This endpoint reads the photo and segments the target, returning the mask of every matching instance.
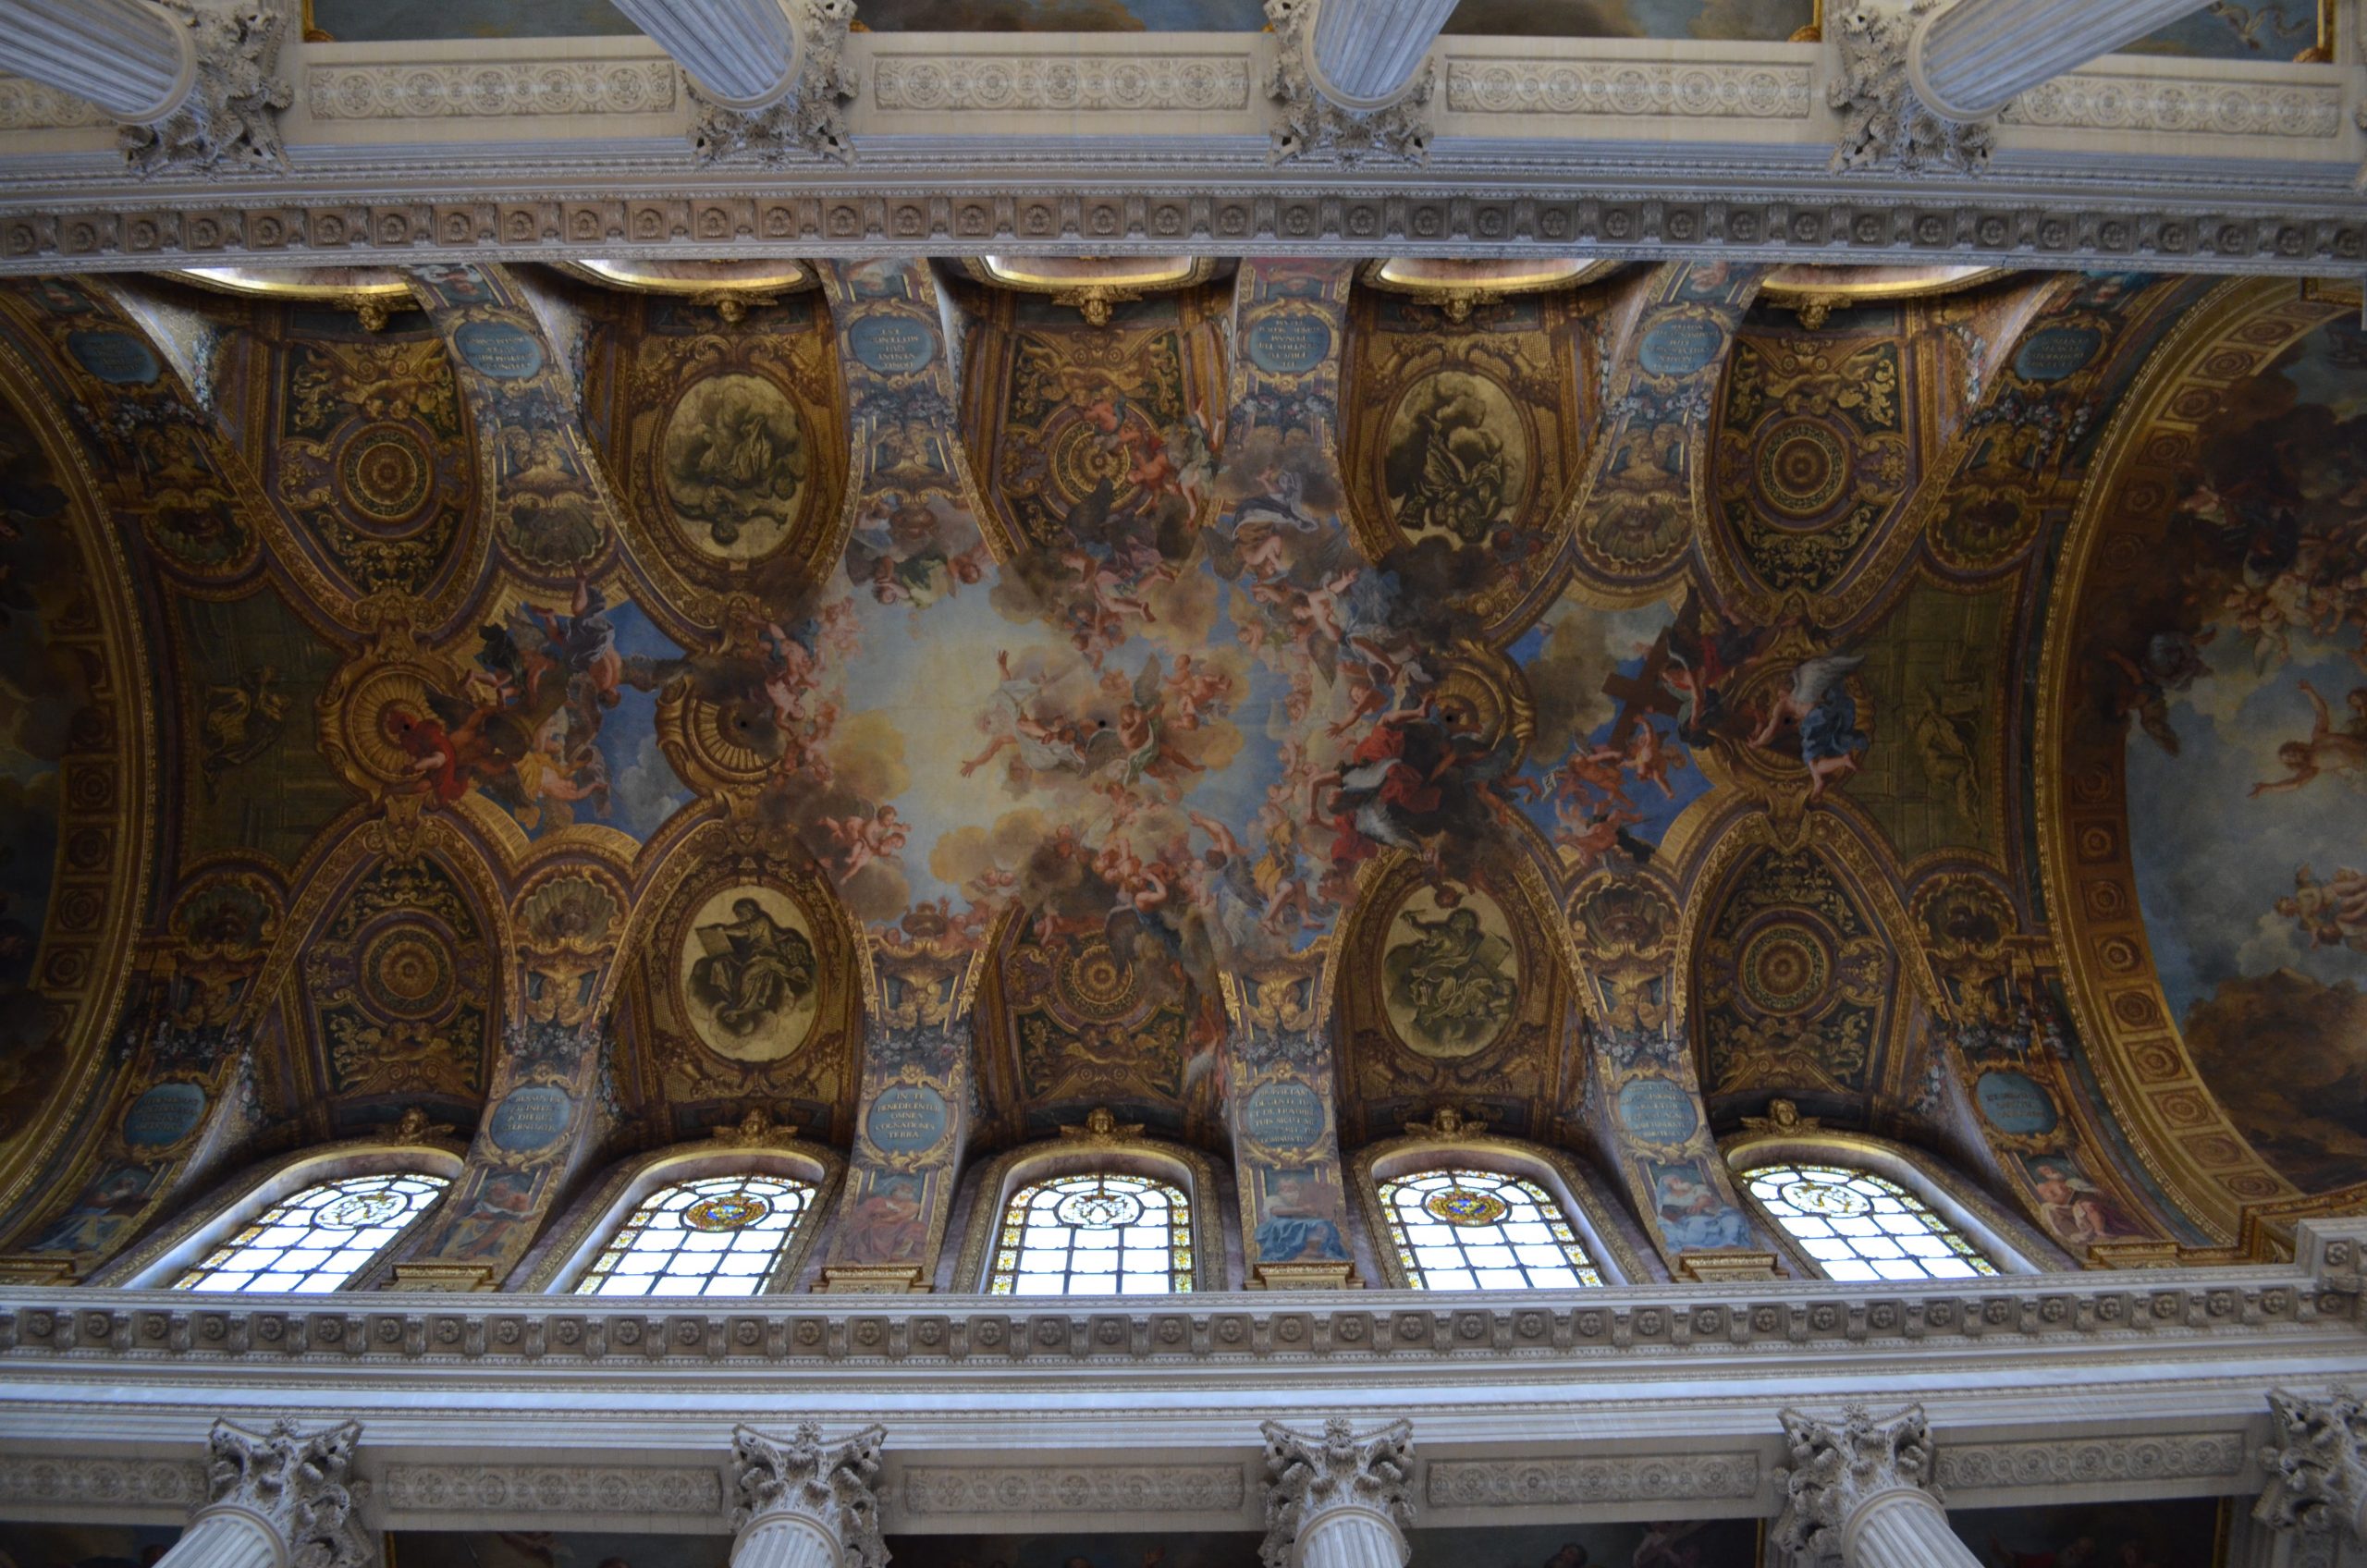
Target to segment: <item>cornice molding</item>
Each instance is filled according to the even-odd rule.
[[[0,1367],[216,1366],[260,1362],[344,1366],[464,1362],[559,1368],[607,1363],[1024,1365],[1413,1362],[1642,1351],[1735,1364],[1743,1354],[1887,1354],[1901,1343],[2006,1356],[2093,1341],[2101,1354],[2136,1339],[2198,1348],[2336,1333],[2367,1353],[2355,1238],[2349,1226],[2303,1223],[2300,1267],[2007,1276],[1979,1282],[1866,1287],[1803,1280],[1708,1286],[1643,1285],[1506,1296],[1373,1291],[1289,1303],[1268,1293],[1203,1294],[1173,1306],[1084,1301],[1023,1314],[1008,1298],[944,1296],[912,1305],[853,1305],[825,1296],[770,1296],[672,1312],[595,1298],[356,1294],[337,1298],[198,1297],[186,1292],[18,1287],[0,1293]]]
[[[1712,258],[1784,264],[1921,264],[1950,259],[2003,265],[2152,267],[2177,272],[2309,276],[2358,270],[2367,260],[2367,223],[2359,214],[2201,201],[2054,201],[2001,189],[1979,202],[1856,187],[1848,199],[1700,196],[1676,190],[1565,197],[1498,191],[1477,180],[1461,194],[1352,189],[1325,192],[1117,185],[1063,191],[1054,178],[998,188],[992,178],[940,190],[867,163],[877,183],[868,193],[751,194],[730,188],[685,197],[679,176],[656,183],[668,194],[572,197],[491,195],[457,200],[372,203],[293,190],[243,201],[188,193],[56,203],[34,191],[0,203],[0,273],[226,263],[238,259],[272,266],[536,260],[578,255],[589,245],[608,256],[865,255],[894,248],[986,247],[1014,254],[1090,248],[1097,253],[1231,253],[1282,245],[1295,254],[1367,256],[1405,243],[1442,255],[1574,254],[1602,260]],[[640,182],[570,170],[541,188]]]

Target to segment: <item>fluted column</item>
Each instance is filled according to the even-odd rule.
[[[1318,87],[1336,101],[1352,107],[1369,107],[1388,103],[1411,85],[1430,47],[1455,7],[1457,0],[1319,0],[1309,48]]]
[[[2268,1394],[2277,1439],[2262,1450],[2258,1458],[2268,1481],[2253,1513],[2258,1522],[2300,1537],[2337,1532],[2349,1550],[2367,1550],[2367,1414],[2358,1397],[2337,1385],[2324,1400],[2312,1400],[2276,1390]]]
[[[359,1568],[372,1557],[349,1487],[352,1452],[361,1428],[356,1421],[309,1431],[283,1419],[263,1433],[218,1420],[210,1433],[209,1501],[193,1512],[189,1527],[156,1565],[163,1568]]]
[[[1413,1456],[1409,1423],[1403,1419],[1358,1435],[1344,1417],[1331,1417],[1318,1438],[1269,1421],[1260,1427],[1266,1439],[1268,1531],[1260,1554],[1267,1568],[1404,1568],[1411,1553],[1402,1530],[1413,1514],[1409,1476]]]
[[[1917,1404],[1876,1421],[1862,1406],[1848,1406],[1838,1427],[1790,1411],[1780,1413],[1792,1464],[1776,1475],[1787,1497],[1773,1537],[1801,1568],[1981,1568],[1978,1559],[1950,1529],[1935,1477],[1935,1458],[1922,1408]]]
[[[1987,118],[2021,93],[2123,47],[2205,6],[2210,0],[1956,0],[1923,17],[1908,47],[1908,73],[1916,93],[1938,116],[1959,122]]]
[[[800,41],[789,12],[780,0],[614,0],[618,9],[668,53],[717,104],[742,111],[762,108],[782,98],[796,82]]]
[[[196,80],[197,62],[191,30],[153,0],[0,0],[0,32],[10,40],[3,63],[9,71],[92,102],[119,122],[145,124],[168,116],[187,99]]]
[[[805,1422],[783,1438],[741,1425],[733,1433],[737,1497],[730,1568],[884,1568],[889,1556],[880,1534],[876,1485],[884,1430],[877,1425],[842,1439],[825,1444],[817,1424]]]

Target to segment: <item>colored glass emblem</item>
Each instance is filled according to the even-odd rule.
[[[1189,1199],[1180,1186],[1121,1171],[1061,1176],[1022,1187],[1007,1204],[987,1284],[989,1293],[1024,1295],[1162,1294],[1186,1292],[1194,1288]]]
[[[812,1184],[788,1177],[744,1174],[712,1177],[665,1187],[642,1202],[573,1287],[576,1293],[609,1296],[719,1296],[762,1292],[779,1266],[816,1193]]]
[[[1827,1278],[1848,1280],[1961,1279],[2000,1272],[1977,1248],[1905,1187],[1871,1172],[1839,1166],[1786,1164],[1751,1170],[1747,1183],[1751,1194]]]
[[[1409,1286],[1427,1290],[1512,1290],[1599,1286],[1605,1280],[1560,1204],[1537,1182],[1502,1173],[1469,1170],[1434,1170],[1390,1180],[1380,1186],[1389,1235]]]
[[[321,1293],[338,1290],[383,1252],[448,1187],[445,1178],[413,1172],[345,1178],[314,1185],[273,1207],[220,1244],[174,1282],[174,1289],[219,1292]]]

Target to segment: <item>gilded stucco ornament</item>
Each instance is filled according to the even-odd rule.
[[[290,1568],[358,1568],[376,1556],[363,1532],[350,1483],[353,1450],[362,1427],[354,1421],[309,1431],[284,1418],[262,1432],[217,1419],[209,1435],[208,1502],[197,1516],[216,1509],[245,1513],[267,1523],[286,1544]]]
[[[163,171],[185,171],[216,178],[226,171],[241,174],[288,167],[276,116],[292,103],[292,88],[275,72],[286,18],[269,5],[209,6],[188,0],[161,0],[167,13],[191,31],[196,61],[194,82],[186,97],[169,115],[148,124],[123,127],[121,143],[129,168],[143,178]]]
[[[1320,1438],[1271,1422],[1260,1424],[1266,1441],[1266,1536],[1260,1554],[1267,1568],[1288,1568],[1294,1561],[1294,1546],[1328,1513],[1341,1509],[1384,1516],[1401,1528],[1410,1523],[1415,1509],[1410,1475],[1414,1458],[1410,1423],[1403,1419],[1358,1435],[1345,1416],[1328,1417]]]
[[[1279,108],[1271,132],[1269,164],[1328,162],[1349,167],[1362,162],[1427,165],[1431,131],[1428,109],[1435,81],[1436,67],[1426,61],[1399,95],[1378,106],[1355,107],[1339,102],[1321,92],[1309,67],[1307,52],[1315,12],[1311,0],[1266,0],[1265,13],[1277,38],[1277,57],[1267,92]]]
[[[799,26],[801,55],[796,84],[778,101],[755,109],[741,109],[717,103],[686,73],[683,83],[694,112],[689,139],[700,165],[752,162],[772,169],[815,157],[851,163],[855,159],[844,111],[860,91],[860,74],[841,59],[844,44],[856,10],[854,0],[804,0]]]
[[[1772,1537],[1806,1568],[1841,1562],[1851,1523],[1869,1504],[1886,1494],[1906,1490],[1925,1492],[1936,1501],[1944,1501],[1936,1482],[1936,1460],[1922,1405],[1912,1405],[1877,1420],[1865,1407],[1852,1404],[1837,1427],[1787,1409],[1780,1415],[1792,1464],[1772,1473],[1786,1500]]]
[[[889,1555],[881,1536],[877,1486],[884,1428],[875,1425],[837,1442],[825,1443],[817,1423],[804,1422],[785,1438],[743,1426],[734,1427],[735,1530],[745,1532],[775,1514],[792,1514],[814,1522],[839,1542],[854,1568],[885,1568]]]
[[[2325,1400],[2312,1400],[2277,1390],[2268,1393],[2278,1440],[2259,1450],[2259,1463],[2267,1483],[2254,1511],[2255,1519],[2278,1529],[2313,1533],[2340,1529],[2367,1545],[2361,1526],[2367,1518],[2367,1409],[2348,1389],[2336,1385]]]
[[[1834,173],[1894,169],[1910,174],[1942,170],[1968,176],[1981,173],[1991,153],[1993,136],[1991,122],[1958,122],[1936,115],[1914,92],[1908,70],[1909,43],[1919,19],[1937,6],[1941,0],[1915,0],[1902,11],[1864,0],[1841,11],[1833,20],[1841,55],[1841,75],[1827,87],[1828,104],[1840,113],[1844,129],[1830,164]]]

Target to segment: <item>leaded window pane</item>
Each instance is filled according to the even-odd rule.
[[[344,1178],[313,1185],[273,1207],[225,1241],[173,1282],[175,1289],[215,1292],[325,1293],[338,1290],[372,1261],[448,1187],[448,1179],[415,1172]]]
[[[813,1184],[791,1178],[748,1174],[710,1177],[668,1186],[643,1201],[574,1286],[574,1292],[607,1296],[714,1296],[755,1294],[778,1267],[815,1194]]]
[[[1394,1179],[1380,1184],[1382,1206],[1391,1239],[1410,1285],[1426,1290],[1515,1290],[1602,1285],[1604,1280],[1555,1200],[1535,1182],[1498,1173],[1468,1170],[1437,1170]]]
[[[2000,1272],[1993,1264],[1911,1191],[1871,1172],[1831,1165],[1786,1164],[1753,1170],[1747,1179],[1750,1192],[1828,1278],[1846,1280],[1958,1279]]]
[[[1024,1186],[1012,1194],[1005,1210],[1001,1240],[987,1283],[989,1293],[1026,1295],[1163,1294],[1187,1292],[1195,1288],[1188,1196],[1180,1187],[1151,1178],[1113,1171],[1059,1177]]]

